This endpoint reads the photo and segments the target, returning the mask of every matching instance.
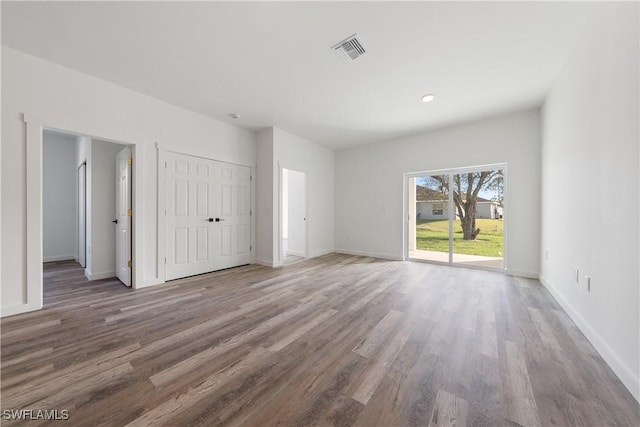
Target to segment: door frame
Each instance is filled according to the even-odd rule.
[[[86,266],[86,198],[87,194],[86,189],[87,189],[86,182],[86,168],[87,164],[85,159],[78,167],[77,183],[78,185],[77,199],[78,207],[78,216],[76,224],[77,226],[77,242],[78,246],[77,255],[77,261],[84,269]],[[84,229],[80,234],[80,224],[81,218]],[[82,239],[82,244],[83,253],[81,258],[81,249],[80,244]],[[82,186],[81,188],[80,177],[82,177]],[[80,205],[80,201],[81,197],[83,206]]]
[[[143,177],[144,149],[138,149],[148,142],[142,139],[103,130],[80,124],[34,114],[24,113],[22,119],[26,126],[26,264],[26,289],[25,302],[20,305],[3,309],[3,316],[41,309],[43,305],[43,271],[42,267],[43,259],[43,227],[42,223],[43,217],[42,187],[43,131],[50,130],[79,135],[84,135],[105,141],[131,145],[132,151],[132,157],[136,167],[132,177],[133,181],[132,191],[134,215],[132,225],[134,232],[132,236],[133,258],[133,269],[132,280],[134,288],[143,283],[143,272],[141,268],[135,268],[136,260],[143,260],[142,247],[136,242],[143,242],[144,222],[144,208],[141,198],[136,194],[144,194],[142,180],[136,177]]]
[[[132,279],[133,275],[132,267],[126,266],[126,274],[123,281],[122,272],[123,265],[119,263],[119,254],[122,255],[122,249],[119,244],[119,239],[122,228],[120,220],[126,220],[125,230],[128,238],[124,249],[127,261],[133,262],[132,239],[132,231],[133,227],[132,220],[133,218],[126,212],[122,215],[121,197],[122,193],[122,153],[126,152],[126,179],[127,177],[125,209],[133,209],[132,203],[133,197],[132,191],[133,185],[132,181],[133,173],[132,150],[131,146],[126,146],[116,154],[115,162],[116,176],[116,186],[115,221],[115,258],[116,262],[115,267],[116,276],[126,287],[132,287]]]
[[[449,211],[449,230],[450,234],[449,239],[449,262],[444,262],[418,259],[409,257],[409,239],[410,221],[415,221],[415,218],[411,219],[408,206],[410,197],[409,179],[429,175],[435,175],[456,174],[474,172],[479,172],[494,169],[502,169],[504,178],[503,183],[503,191],[504,195],[503,206],[503,268],[497,271],[508,271],[508,224],[509,220],[507,199],[508,189],[508,170],[507,163],[496,163],[492,164],[464,167],[443,169],[404,173],[403,176],[403,260],[408,261],[423,262],[465,268],[495,271],[497,270],[478,266],[463,264],[457,264],[452,262],[453,249],[452,246],[452,219],[454,210],[452,201],[453,197],[453,193],[449,190],[449,206],[453,207]]]
[[[277,243],[278,253],[277,262],[274,266],[280,266],[284,264],[283,251],[283,233],[284,223],[283,206],[284,202],[283,197],[284,190],[283,173],[284,169],[305,174],[305,226],[304,228],[305,236],[304,259],[309,258],[309,176],[309,172],[282,166],[278,161],[278,175],[279,179],[278,192],[278,245]]]

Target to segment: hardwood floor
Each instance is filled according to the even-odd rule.
[[[249,265],[133,291],[111,280],[87,282],[76,265],[65,261],[45,265],[45,310],[2,319],[1,409],[68,410],[69,420],[59,424],[90,426],[204,425],[283,426],[314,425],[365,426],[568,426],[640,425],[639,405],[563,311],[537,281],[512,278],[496,273],[417,263],[383,261],[370,258],[333,254],[275,269]],[[40,419],[28,425],[50,425]],[[3,420],[3,425],[16,425],[20,422]]]

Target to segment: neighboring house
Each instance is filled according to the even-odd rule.
[[[434,200],[430,201],[416,201],[416,215],[417,219],[426,220],[430,220],[447,219],[449,216],[449,205],[448,201]],[[457,214],[455,218],[458,218]]]
[[[478,202],[476,208],[476,218],[495,219],[503,219],[503,209],[498,202],[478,197]]]
[[[430,220],[447,219],[449,216],[449,208],[448,195],[422,186],[416,186],[416,213],[417,219]],[[498,202],[479,197],[476,207],[476,218],[485,219],[501,219],[503,216],[503,209]],[[460,217],[454,211],[456,220]]]

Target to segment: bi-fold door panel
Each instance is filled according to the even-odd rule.
[[[209,220],[213,215],[214,207],[214,162],[210,160],[189,156],[170,153],[168,157],[166,167],[166,241],[166,276],[167,280],[199,274],[211,271],[215,268],[212,224]]]
[[[250,172],[248,167],[229,164],[221,162],[216,162],[216,181],[219,210],[217,216],[220,220],[216,229],[216,268],[221,269],[250,263]]]

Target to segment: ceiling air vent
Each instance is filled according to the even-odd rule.
[[[356,37],[356,34],[354,34],[349,37],[333,46],[332,48],[344,61],[349,62],[365,54],[365,49]]]

